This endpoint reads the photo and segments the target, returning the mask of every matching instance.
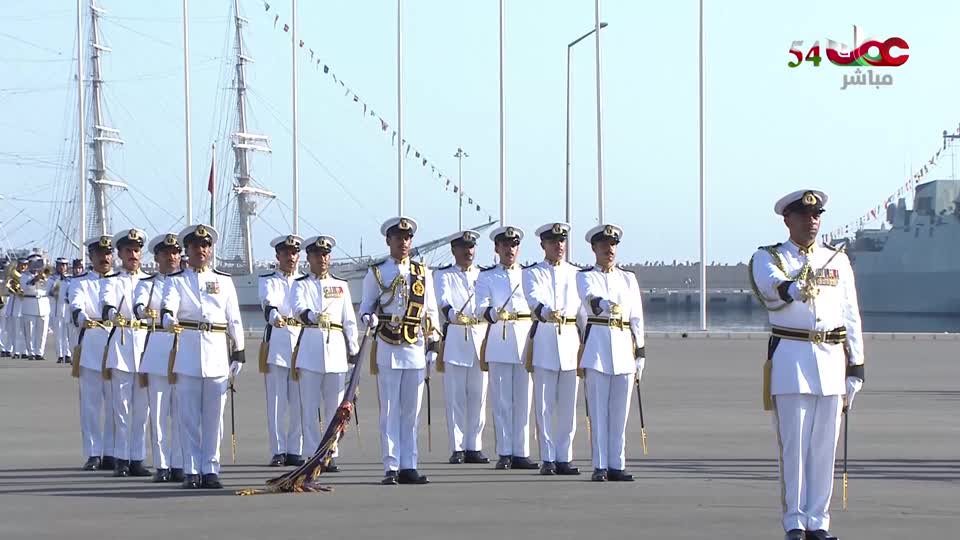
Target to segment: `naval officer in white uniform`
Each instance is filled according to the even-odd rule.
[[[782,522],[788,540],[823,540],[835,538],[829,533],[831,518],[829,509],[834,485],[834,465],[844,403],[850,408],[864,381],[864,359],[861,323],[853,273],[848,257],[841,251],[816,242],[827,197],[822,191],[808,189],[794,192],[778,200],[773,210],[782,217],[790,235],[786,241],[761,248],[751,257],[750,268],[754,291],[768,310],[771,327],[765,388],[766,406],[772,408],[780,457]]]
[[[618,226],[606,223],[592,228],[586,233],[586,240],[590,243],[597,263],[577,273],[577,287],[582,303],[582,318],[585,322],[580,367],[585,376],[585,389],[592,429],[591,439],[593,468],[592,481],[633,481],[633,476],[625,472],[626,430],[634,381],[640,379],[645,363],[645,346],[643,316],[640,290],[635,275],[616,266],[616,253],[624,231]]]
[[[22,295],[21,299],[21,313],[26,349],[26,357],[32,360],[42,360],[44,355],[51,308],[47,294],[47,281],[49,277],[46,273],[42,256],[38,254],[34,254],[28,257],[28,269],[21,274],[20,281]]]
[[[170,383],[168,373],[170,352],[173,347],[174,334],[162,326],[159,316],[164,288],[169,275],[180,270],[181,247],[176,233],[169,232],[155,237],[148,242],[148,250],[152,253],[158,269],[157,273],[138,282],[134,294],[134,312],[139,319],[145,321],[146,333],[144,348],[139,370],[142,385],[146,377],[149,403],[153,465],[156,469],[153,478],[153,482],[184,482],[183,460],[176,393],[176,386]]]
[[[348,356],[355,356],[359,351],[357,323],[348,283],[329,274],[331,251],[336,245],[336,239],[328,234],[308,238],[304,244],[311,273],[297,279],[292,290],[293,312],[303,327],[294,367],[299,379],[301,397],[305,453],[311,456],[317,452],[321,440],[344,397],[346,376],[348,369]],[[339,446],[333,451],[331,460],[322,468],[324,472],[334,473],[340,471],[335,458],[339,456]]]
[[[531,376],[524,365],[524,346],[532,325],[531,314],[524,297],[522,286],[522,270],[517,262],[520,244],[524,234],[520,227],[502,226],[492,231],[489,236],[494,242],[499,264],[480,272],[476,287],[477,317],[481,317],[489,323],[481,348],[480,357],[481,368],[489,372],[490,388],[496,437],[496,450],[499,456],[496,466],[497,470],[520,469],[539,469],[539,464],[530,460],[530,418],[533,396]]]
[[[292,234],[276,237],[270,242],[275,251],[278,269],[260,276],[258,292],[266,323],[259,361],[259,371],[264,374],[267,405],[268,444],[272,453],[269,465],[274,467],[284,465],[297,466],[302,465],[303,440],[299,383],[291,376],[291,360],[294,348],[301,331],[300,322],[294,315],[291,292],[295,281],[302,275],[298,267],[302,237]]]
[[[536,319],[528,345],[528,369],[533,369],[534,397],[534,415],[537,420],[542,463],[540,473],[544,475],[578,475],[580,470],[572,464],[573,455],[572,446],[576,429],[577,373],[577,356],[580,340],[576,321],[580,303],[576,282],[576,273],[580,269],[563,260],[571,225],[564,223],[547,223],[536,230],[544,252],[544,260],[523,270],[523,288],[528,305]]]
[[[114,425],[113,402],[111,381],[105,378],[105,349],[112,322],[103,320],[100,305],[101,278],[110,273],[113,265],[113,244],[111,234],[91,237],[86,242],[92,269],[73,278],[70,285],[69,298],[72,324],[78,329],[78,344],[73,356],[72,375],[79,378],[81,429],[85,454],[88,458],[83,467],[84,470],[113,470],[115,466],[114,452]]]
[[[451,464],[487,464],[490,460],[482,453],[482,436],[485,423],[488,373],[480,368],[480,349],[487,325],[486,320],[476,318],[476,284],[480,271],[473,263],[479,234],[471,229],[459,233],[450,241],[455,263],[437,271],[434,276],[438,307],[443,316],[443,343],[436,369],[445,373],[443,381]]]
[[[231,276],[212,268],[212,248],[219,236],[211,226],[200,224],[189,226],[180,232],[179,240],[186,248],[189,259],[188,269],[170,275],[165,287],[161,310],[163,326],[176,332],[172,371],[176,378],[185,473],[184,488],[220,489],[220,447],[223,431],[223,416],[230,380],[238,376],[245,361],[244,336],[236,291]]]
[[[417,224],[411,217],[399,216],[382,223],[381,231],[390,250],[390,256],[383,262],[370,268],[363,282],[363,295],[359,310],[362,322],[377,331],[372,350],[372,370],[377,373],[380,408],[381,451],[385,472],[384,485],[429,483],[428,478],[417,471],[418,457],[417,430],[428,355],[435,359],[439,329],[436,299],[431,271],[423,264],[409,259]]]
[[[138,383],[138,374],[146,332],[145,327],[134,313],[135,296],[134,289],[141,279],[148,276],[140,270],[142,248],[146,240],[146,233],[142,230],[134,228],[117,233],[113,239],[122,265],[116,272],[106,276],[101,281],[100,300],[102,316],[105,321],[112,321],[113,327],[108,337],[106,368],[110,370],[116,431],[114,456],[116,460],[114,476],[119,477],[135,476],[148,476],[152,474],[143,464],[146,454],[146,430],[149,407],[148,393],[146,387]]]

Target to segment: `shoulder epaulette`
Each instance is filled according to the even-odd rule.
[[[493,266],[485,267],[478,267],[480,268],[480,272],[485,272],[489,271],[494,270],[500,266],[498,265],[491,265]]]
[[[589,270],[593,269],[593,265],[581,265],[574,263],[569,263],[576,268],[581,271],[585,270]]]
[[[115,277],[118,275],[118,272],[115,272],[104,275],[102,278],[103,279]]]
[[[153,279],[158,275],[156,274],[152,274],[147,277],[141,278],[140,277],[140,281],[148,281]]]
[[[304,275],[295,279],[295,281],[301,281],[306,279],[310,277],[310,274],[304,274]],[[263,277],[265,276],[260,276]]]
[[[527,269],[537,265],[539,263],[535,262],[528,265],[521,265],[522,270],[523,269]]]
[[[267,273],[258,275],[260,278],[264,278],[272,276],[276,274],[276,271],[272,271]]]
[[[583,268],[585,267],[579,267],[579,272],[588,272],[594,269],[592,268],[594,267],[589,267]]]
[[[182,270],[178,270],[180,271],[177,271],[167,275],[167,277],[174,277],[179,275],[183,273],[184,271]]]
[[[218,275],[230,277],[231,275],[231,274],[218,270],[214,269],[213,272]]]
[[[331,278],[341,281],[347,282],[348,280],[345,279],[337,275],[330,273],[328,273],[328,276]]]
[[[837,247],[830,244],[823,244],[823,247],[832,251],[843,253],[845,250],[845,246],[841,247]]]
[[[387,261],[387,259],[385,259],[377,263],[373,264],[370,265],[370,268],[377,267],[384,265]]]
[[[87,276],[88,272],[89,271],[84,271],[84,272],[78,275],[72,276],[73,279]]]
[[[446,270],[452,267],[452,263],[450,264],[443,265],[437,268],[436,271],[439,271]]]
[[[765,246],[760,246],[756,249],[761,250],[769,251],[769,250],[778,248],[783,244],[781,243],[776,243],[776,244]]]

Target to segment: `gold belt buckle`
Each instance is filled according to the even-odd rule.
[[[198,325],[198,330],[200,331],[204,331],[209,332],[211,329],[211,324],[206,322],[200,322]]]
[[[331,320],[329,314],[323,313],[318,317],[317,323],[319,328],[321,328],[329,330],[331,327]]]
[[[502,310],[498,312],[498,320],[501,321],[507,321],[515,319],[515,315],[506,310]]]
[[[457,314],[457,324],[466,326],[472,324],[472,318],[461,312]]]
[[[811,340],[813,343],[818,345],[823,343],[825,339],[825,332],[820,331],[816,331],[812,333]]]

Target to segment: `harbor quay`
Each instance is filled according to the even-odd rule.
[[[592,483],[588,476],[542,477],[535,471],[494,471],[492,465],[449,465],[441,374],[431,377],[430,427],[425,409],[420,416],[420,468],[433,482],[425,486],[383,486],[376,396],[373,379],[364,363],[357,410],[360,429],[352,423],[341,443],[340,473],[320,476],[332,493],[235,496],[236,489],[263,487],[264,481],[286,470],[268,467],[263,376],[250,369],[241,374],[234,399],[237,441],[236,463],[231,456],[229,403],[225,417],[222,453],[224,491],[184,490],[173,484],[152,484],[149,478],[112,478],[109,471],[83,472],[79,430],[78,389],[67,368],[50,361],[0,359],[0,539],[196,538],[215,539],[319,538],[522,539],[594,538],[747,539],[782,539],[777,447],[769,413],[762,411],[761,380],[767,333],[650,332],[647,345],[648,360],[641,388],[649,454],[643,455],[635,395],[628,427],[627,468],[638,480],[632,483]],[[831,531],[844,540],[910,537],[914,540],[951,538],[960,517],[960,423],[957,413],[960,402],[960,334],[866,334],[866,383],[849,416],[848,509],[841,510],[842,441],[839,449]],[[589,470],[591,456],[581,390],[573,462]],[[483,449],[494,454],[493,423],[488,410]],[[251,333],[250,349],[258,336]]]

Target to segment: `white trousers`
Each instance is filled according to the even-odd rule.
[[[202,378],[178,374],[176,390],[180,416],[180,432],[185,474],[220,474],[220,445],[223,433],[223,415],[227,398],[226,394],[229,384],[228,377]]]
[[[156,469],[183,468],[183,456],[179,431],[178,406],[175,385],[170,385],[166,375],[160,375],[150,374],[148,386],[150,413],[150,420],[152,432],[153,464]]]
[[[380,423],[382,459],[385,471],[395,471],[399,469],[416,469],[418,461],[418,423],[424,384],[425,373],[423,369],[398,369],[381,367],[377,378],[380,403]]]
[[[306,456],[313,456],[318,449],[321,440],[344,397],[346,373],[319,373],[307,370],[301,369],[299,382],[302,408],[300,416],[303,422],[303,449]],[[333,458],[339,455],[338,449],[334,449]]]
[[[146,458],[146,430],[149,408],[147,389],[139,385],[137,374],[115,369],[111,369],[112,376],[111,380],[116,431],[114,451],[113,456],[118,459],[141,461]]]
[[[20,315],[14,319],[13,325],[14,327],[15,338],[14,353],[22,355],[30,354],[30,343],[27,332],[28,328],[26,320],[28,317]]]
[[[70,327],[69,321],[62,317],[56,317],[54,324],[54,332],[56,339],[57,346],[56,348],[58,358],[68,358],[72,356],[71,350]]]
[[[556,371],[535,367],[533,376],[534,386],[534,413],[539,434],[540,456],[542,461],[572,462],[572,444],[576,430],[576,405],[578,385],[576,370]],[[556,416],[556,423],[554,426],[554,416]]]
[[[489,366],[490,388],[496,437],[496,451],[499,456],[530,457],[530,415],[533,397],[531,376],[522,364],[513,364],[490,362]]]
[[[80,374],[79,378],[81,431],[84,452],[87,457],[111,456],[114,448],[114,420],[112,391],[111,382],[103,379],[101,372],[80,366]]]
[[[775,395],[774,421],[780,454],[781,494],[784,530],[798,529],[807,530],[829,530],[830,520],[829,508],[833,490],[835,458],[840,428],[843,395],[822,396],[803,394]]]
[[[447,426],[450,451],[478,451],[482,449],[482,434],[485,424],[488,375],[479,369],[479,363],[475,362],[470,368],[446,363],[443,381],[445,398]]]
[[[301,417],[300,393],[297,382],[290,378],[290,368],[273,365],[269,365],[269,371],[264,375],[266,392],[267,407],[268,441],[272,455],[283,454],[290,454],[301,455],[303,450],[303,439]]]
[[[604,469],[625,470],[625,436],[632,394],[634,374],[608,375],[587,368],[585,378],[585,390],[591,424],[592,462],[594,469]]]

